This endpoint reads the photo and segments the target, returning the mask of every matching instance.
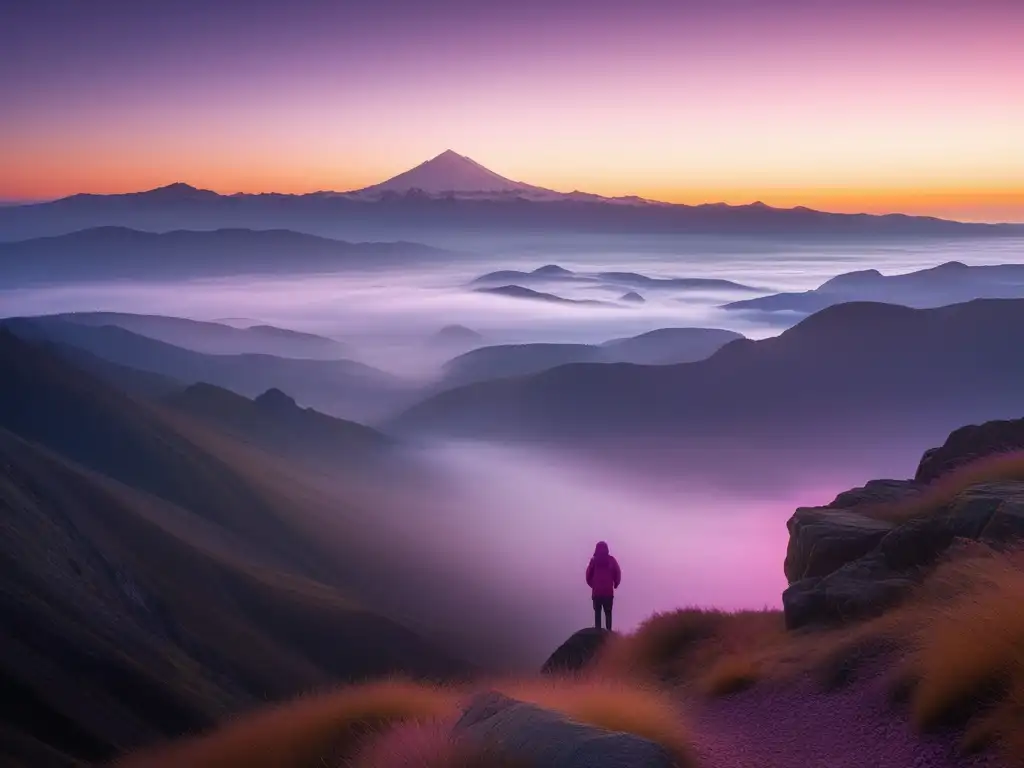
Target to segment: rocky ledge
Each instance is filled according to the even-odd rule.
[[[842,493],[828,506],[797,509],[788,522],[790,538],[784,567],[789,584],[782,597],[786,621],[789,628],[835,623],[877,614],[895,603],[933,567],[956,541],[977,541],[998,549],[1024,539],[1024,482],[1013,481],[982,483],[963,490],[940,507],[924,515],[901,523],[878,515],[880,505],[912,500],[945,472],[986,456],[1015,449],[1024,451],[1024,419],[966,427],[953,432],[943,446],[925,452],[914,480],[874,480],[863,487]]]
[[[596,657],[612,634],[609,630],[594,628],[586,628],[576,632],[569,639],[556,649],[544,664],[541,670],[542,675],[555,676],[572,675],[583,671]]]

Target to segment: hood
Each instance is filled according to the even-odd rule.
[[[599,558],[607,558],[609,555],[609,548],[607,543],[603,541],[597,543],[595,548],[594,557]]]

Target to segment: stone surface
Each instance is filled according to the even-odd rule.
[[[867,517],[850,509],[822,508],[799,508],[787,523],[790,535],[784,568],[787,578],[791,581],[828,575],[846,563],[871,551],[894,527],[892,523]]]
[[[609,731],[576,722],[558,713],[509,698],[497,692],[485,692],[472,699],[453,729],[453,738],[482,744],[498,760],[508,759],[530,768],[672,768],[677,765],[671,754],[660,745],[636,735]]]
[[[838,623],[877,614],[899,601],[955,544],[961,549],[972,541],[997,549],[1012,546],[1024,538],[1024,482],[999,482],[976,485],[958,494],[946,507],[899,525],[874,521],[857,511],[857,504],[841,510],[834,507],[799,509],[789,521],[790,541],[785,570],[791,583],[782,596],[787,627],[797,628],[809,625]]]
[[[542,667],[541,673],[547,675],[573,674],[581,671],[589,664],[613,634],[608,630],[593,628],[586,628],[575,633],[565,642],[555,650]]]
[[[930,449],[924,453],[916,472],[915,481],[921,483],[929,483],[958,467],[988,455],[1012,451],[1024,450],[1024,419],[988,421],[980,425],[969,425],[956,430],[950,434],[944,444]]]

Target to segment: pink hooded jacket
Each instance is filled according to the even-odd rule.
[[[591,559],[586,571],[586,584],[592,588],[592,597],[612,597],[621,580],[621,570],[615,558],[609,554],[609,548],[606,542],[600,541],[596,546],[594,555]]]

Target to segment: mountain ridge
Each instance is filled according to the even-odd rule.
[[[54,200],[0,208],[0,239],[19,240],[106,225],[161,231],[177,229],[283,228],[332,237],[371,239],[421,239],[439,231],[471,228],[496,231],[528,229],[602,233],[649,233],[830,236],[935,235],[1024,235],[1024,224],[958,222],[937,217],[900,214],[833,213],[800,206],[779,209],[758,201],[748,204],[707,203],[690,205],[649,200],[635,196],[609,197],[579,191],[560,192],[508,179],[449,149],[438,156],[378,184],[350,191],[321,191],[295,194],[274,192],[222,194],[177,181],[151,190],[112,194],[81,193]]]

